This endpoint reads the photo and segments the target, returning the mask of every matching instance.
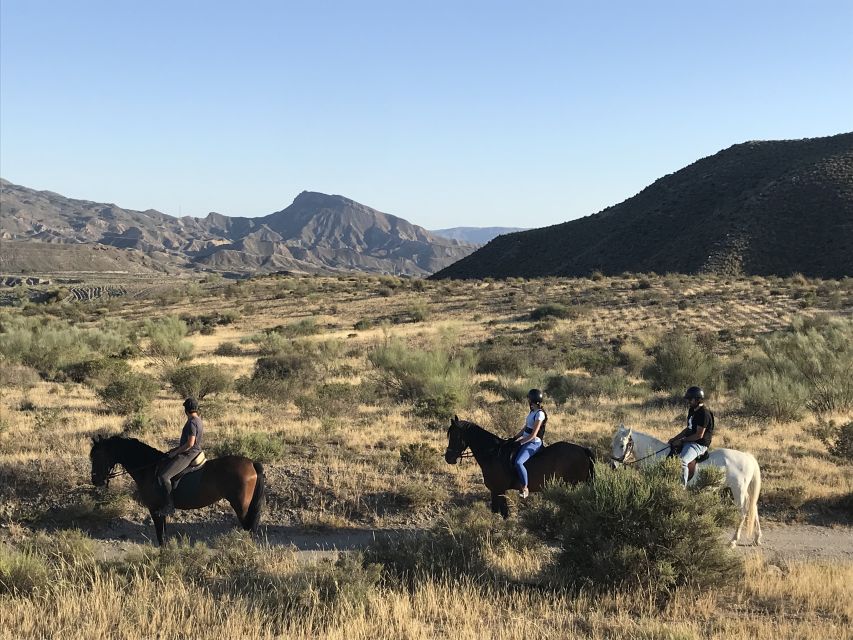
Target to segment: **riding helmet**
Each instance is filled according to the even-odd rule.
[[[537,404],[542,404],[544,396],[542,391],[538,389],[534,388],[535,389],[530,389],[527,395],[528,400]]]
[[[199,404],[195,398],[190,397],[184,401],[183,406],[186,412],[197,412],[199,408]]]
[[[705,396],[704,392],[702,388],[697,386],[692,386],[685,391],[684,399],[689,400],[696,399],[703,400]]]

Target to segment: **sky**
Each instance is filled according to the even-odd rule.
[[[203,216],[212,211],[234,216],[259,216],[283,209],[303,190],[339,194],[430,229],[460,226],[541,227],[588,215],[634,195],[654,180],[732,145],[750,140],[804,138],[853,131],[853,1],[681,0],[676,2],[472,1],[295,1],[261,2],[1,0],[0,5],[0,176],[17,184],[132,209],[156,209],[172,215]]]

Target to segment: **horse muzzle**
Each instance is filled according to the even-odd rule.
[[[444,456],[446,463],[451,464],[457,464],[460,458],[460,454],[449,449],[447,449]]]

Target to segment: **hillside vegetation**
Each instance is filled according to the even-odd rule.
[[[267,276],[231,283],[215,279],[122,285],[134,294],[69,303],[43,286],[0,312],[0,603],[5,626],[19,637],[40,637],[65,628],[68,637],[185,635],[186,611],[193,610],[194,637],[483,637],[523,637],[534,614],[539,634],[556,637],[667,638],[843,637],[851,619],[848,566],[729,555],[711,542],[702,558],[689,559],[683,531],[696,523],[711,541],[731,520],[715,493],[683,494],[674,468],[659,468],[647,476],[598,468],[599,484],[573,492],[561,487],[523,504],[510,494],[512,516],[506,523],[488,513],[481,473],[473,461],[450,467],[443,461],[449,415],[457,414],[504,436],[517,430],[527,410],[523,398],[532,385],[546,389],[550,440],[568,439],[590,447],[606,461],[612,436],[620,422],[666,439],[682,428],[686,409],[678,399],[687,381],[707,387],[717,423],[714,445],[751,451],[762,466],[761,522],[850,526],[853,501],[853,388],[845,384],[853,361],[853,280],[625,274],[615,277],[459,282],[372,276],[306,277]],[[174,531],[191,537],[158,552],[142,544],[154,534],[127,478],[116,478],[103,492],[91,488],[88,455],[93,434],[125,432],[163,450],[176,444],[184,418],[180,402],[188,391],[201,394],[207,454],[240,453],[264,461],[268,480],[260,547],[231,531],[236,521],[227,503],[176,514]],[[683,541],[645,553],[647,527],[600,537],[609,554],[572,553],[571,535],[589,538],[577,514],[592,509],[602,523],[623,503],[632,523],[649,523],[644,491],[671,506],[654,524],[655,535]],[[366,553],[304,558],[285,545],[298,535],[345,536],[368,530],[381,532]]]
[[[853,183],[853,132],[830,137],[784,141],[758,141],[735,145],[661,178],[635,196],[591,216],[552,226],[498,237],[484,247],[435,274],[435,278],[587,276],[596,271],[609,275],[625,272],[669,272],[791,276],[796,273],[817,277],[836,278],[853,275]]]

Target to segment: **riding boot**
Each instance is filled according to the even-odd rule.
[[[163,499],[162,501],[162,505],[158,511],[158,515],[165,517],[171,515],[176,511],[173,502],[171,492],[170,482],[167,484],[165,483],[161,485],[161,490]]]

